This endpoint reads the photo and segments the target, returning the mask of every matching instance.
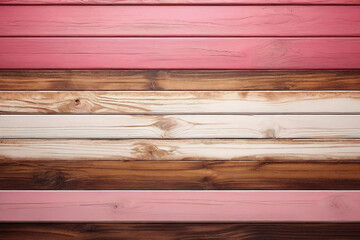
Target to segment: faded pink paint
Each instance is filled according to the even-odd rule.
[[[89,222],[96,221],[148,221],[152,222],[163,221],[183,221],[187,222],[200,221],[216,222],[229,221],[335,221],[343,222],[360,221],[360,191],[0,191],[0,221],[85,221]]]
[[[360,0],[1,0],[0,4],[360,4]]]
[[[0,36],[108,36],[360,36],[360,6],[0,6]]]
[[[360,68],[360,38],[239,38],[11,38],[5,37],[0,39],[0,68],[7,69],[111,69],[117,68],[122,69],[157,69],[161,68],[166,69],[351,69]]]

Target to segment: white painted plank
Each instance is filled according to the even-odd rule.
[[[123,114],[188,114],[192,113],[201,114],[256,114],[261,113],[272,114],[270,113],[279,114],[283,113],[290,114],[331,114],[335,113],[340,114],[360,114],[360,91],[279,91],[171,91],[74,91],[59,92],[47,91],[42,92],[34,91],[0,91],[0,113],[5,114]]]
[[[0,115],[0,138],[119,138],[236,138],[360,138],[360,115],[172,115],[168,116],[154,115]]]
[[[216,139],[170,140],[90,140],[76,140],[72,139],[68,140],[48,139],[18,139],[14,140],[8,139],[6,140],[0,140],[0,159],[7,160],[81,160],[170,160],[178,161],[183,160],[189,161],[194,160],[222,160],[257,161],[261,160],[272,161],[302,161],[309,160],[314,161],[321,160],[332,161],[343,160],[356,161],[360,160],[360,140],[289,140],[285,139],[279,140],[268,140],[252,139],[248,140],[230,139]]]

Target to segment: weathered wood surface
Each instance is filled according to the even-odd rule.
[[[0,191],[0,221],[5,222],[21,221],[50,222],[66,221],[71,222],[83,221],[88,222],[114,221],[125,222],[133,221],[138,222],[150,221],[155,222],[190,222],[203,221],[212,222],[245,221],[262,221],[281,222],[285,221],[300,222],[312,221],[321,222],[351,222],[360,221],[360,191],[220,191],[92,191]]]
[[[148,4],[197,4],[221,4],[219,5],[228,4],[243,4],[247,5],[252,4],[306,4],[360,4],[359,0],[180,0],[182,1],[176,0],[1,0],[0,5],[3,4],[117,4],[141,4],[139,5]]]
[[[8,240],[72,240],[75,238],[79,240],[92,240],[97,239],[116,240],[121,239],[138,240],[148,239],[175,240],[192,240],[196,239],[203,240],[213,239],[220,240],[257,240],[261,239],[272,240],[287,240],[290,238],[296,240],[337,240],[341,239],[352,240],[356,240],[360,239],[360,223],[65,223],[2,223],[0,226],[0,238]]]
[[[242,36],[248,37],[253,36],[286,36],[360,36],[360,26],[356,23],[360,22],[360,6],[182,6],[80,6],[0,6],[0,36],[54,36],[58,37],[75,36],[142,36],[179,36],[225,36],[229,37]]]
[[[19,37],[15,38],[3,37],[0,41],[0,69],[7,69],[132,69],[248,69],[355,69],[360,68],[360,38],[353,37],[291,38],[280,38],[276,37],[264,38],[195,38],[163,38],[159,37],[153,38],[133,38],[129,37],[115,38],[111,37],[103,38],[61,38],[57,37],[51,38],[40,38],[36,37],[28,38]]]
[[[161,91],[172,90],[181,91],[210,90],[225,91],[248,90],[360,90],[360,70],[259,70],[254,71],[246,70],[0,70],[0,90],[51,90],[55,91],[88,90],[88,91],[101,90],[117,91],[122,90],[145,91],[152,90]]]
[[[344,138],[360,138],[360,115],[0,115],[0,138],[111,138],[115,139],[124,138],[178,138],[182,139],[199,138],[308,138],[318,139],[331,138],[335,139]]]
[[[167,140],[77,140],[36,139],[19,139],[15,140],[0,140],[0,160],[7,161],[45,161],[47,160],[56,161],[60,160],[73,161],[107,160],[120,161],[136,160],[141,161],[151,160],[192,161],[204,160],[227,161],[283,162],[300,162],[312,161],[325,162],[354,161],[358,162],[360,159],[360,140],[261,140],[257,139],[245,140],[232,139],[225,140],[221,139]]]
[[[51,91],[45,92],[25,91],[0,91],[0,114],[57,114],[360,114],[360,91],[334,91],[330,92],[318,91],[284,91],[280,92],[274,91],[192,91],[181,92],[183,91],[165,91],[161,92],[153,91],[130,91],[115,92],[113,91],[75,91],[57,92]]]
[[[290,160],[286,160],[287,155],[281,156],[274,160],[258,160],[254,159],[249,161],[218,161],[212,160],[150,161],[109,161],[99,160],[93,161],[75,160],[56,160],[52,159],[42,160],[43,156],[37,160],[0,160],[0,189],[5,190],[262,190],[266,189],[271,190],[360,190],[360,165],[358,160],[325,161],[311,160],[310,153],[307,161],[293,161],[290,156]]]

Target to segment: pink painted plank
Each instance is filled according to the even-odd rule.
[[[128,68],[141,69],[260,69],[349,69],[360,68],[360,38],[239,38],[9,38],[0,38],[0,68],[7,69],[68,69],[108,69],[117,68],[124,69]]]
[[[0,6],[0,36],[360,36],[360,6],[134,6]]]
[[[360,0],[1,0],[0,4],[360,4]]]
[[[355,221],[360,221],[360,191],[0,191],[0,221],[64,221],[68,222],[79,221],[148,221],[152,222],[161,221],[217,221],[329,221],[338,221],[342,222]]]

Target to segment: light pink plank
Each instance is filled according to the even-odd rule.
[[[1,0],[0,4],[360,4],[360,0]]]
[[[0,191],[0,221],[140,221],[148,221],[152,222],[161,221],[287,221],[338,221],[342,222],[353,221],[360,221],[360,191]]]
[[[347,69],[360,68],[360,38],[268,38],[11,38],[5,37],[0,39],[0,68],[7,69],[64,69],[68,68],[77,69],[111,69],[116,68],[125,69],[129,68],[140,69],[272,69]]]
[[[0,6],[0,36],[360,36],[360,6],[134,6]]]

